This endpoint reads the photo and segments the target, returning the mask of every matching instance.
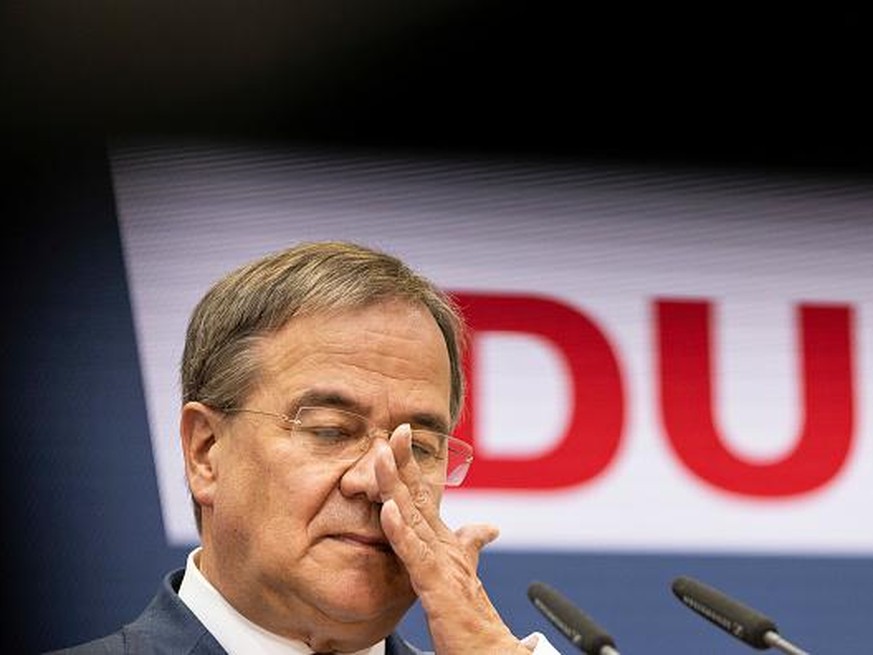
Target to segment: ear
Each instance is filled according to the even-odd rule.
[[[200,506],[212,506],[217,476],[216,448],[218,424],[221,418],[218,412],[199,402],[187,402],[182,409],[180,423],[181,444],[185,463],[185,470],[191,494]]]

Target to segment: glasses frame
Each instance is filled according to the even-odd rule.
[[[338,407],[312,406],[303,406],[298,408],[294,418],[287,414],[249,408],[225,407],[218,410],[225,414],[246,413],[277,419],[282,423],[282,428],[294,432],[299,428],[302,422],[299,418],[301,412],[309,410],[328,410],[338,412],[360,420],[366,428],[366,444],[361,450],[360,456],[352,461],[356,461],[368,451],[370,445],[374,439],[383,436],[388,439],[393,431],[377,426],[373,421],[362,415]],[[470,444],[454,436],[436,431],[422,428],[413,428],[413,432],[425,432],[438,435],[445,439],[447,451],[452,451],[460,459],[460,463],[451,471],[447,470],[446,479],[440,486],[453,487],[460,486],[466,477],[473,459],[473,449]],[[461,473],[452,475],[456,470]],[[455,480],[460,474],[460,479]]]

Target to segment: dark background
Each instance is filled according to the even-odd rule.
[[[157,495],[105,145],[118,135],[196,135],[332,145],[347,148],[485,154],[514,159],[562,159],[808,172],[836,178],[869,181],[873,167],[869,100],[870,26],[865,11],[832,5],[786,10],[751,8],[638,8],[623,4],[592,8],[552,2],[246,2],[36,2],[3,3],[0,42],[0,122],[4,168],[2,262],[5,283],[0,454],[4,537],[3,585],[8,617],[3,652],[37,652],[101,634],[135,615],[152,594],[162,573],[180,564],[183,555],[163,543],[158,504],[137,502]],[[678,569],[724,587],[771,570],[770,597],[803,615],[813,615],[834,597],[802,598],[795,593],[818,580],[823,590],[841,575],[857,577],[859,562],[802,560],[773,569],[766,562],[710,558],[629,560],[604,554],[581,561],[548,556],[513,575],[512,555],[496,555],[482,560],[487,583],[501,595],[522,594],[530,572],[557,583],[571,566],[596,590],[622,576],[634,593],[664,595],[670,574]],[[718,641],[709,628],[690,618],[680,634],[702,646]],[[621,606],[587,606],[619,635],[623,633]],[[532,614],[510,617],[521,628],[544,629]],[[649,642],[649,652],[671,652],[670,643]],[[843,595],[846,622],[851,621],[852,594]],[[80,525],[103,526],[85,535]]]
[[[85,4],[38,0],[5,4],[2,42],[3,127],[32,149],[34,136],[40,140],[121,132],[229,134],[386,148],[443,149],[529,156],[551,156],[739,166],[811,168],[825,172],[854,172],[871,169],[869,12],[832,3],[790,8],[734,7],[634,7],[618,4],[578,7],[579,3],[451,0],[424,3],[378,0],[367,2],[118,2],[102,0]]]

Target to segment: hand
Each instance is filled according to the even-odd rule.
[[[377,439],[378,450],[375,461],[376,478],[383,504],[381,511],[381,526],[397,555],[405,565],[414,590],[422,604],[435,650],[438,655],[481,653],[505,654],[516,653],[529,655],[530,651],[509,630],[492,604],[476,571],[481,549],[497,538],[499,531],[495,526],[485,524],[467,525],[454,532],[443,522],[439,514],[439,491],[422,480],[418,465],[411,453],[411,435],[408,425],[401,425],[394,431],[388,444]]]

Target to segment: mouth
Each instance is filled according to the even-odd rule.
[[[348,545],[359,548],[373,550],[380,552],[393,552],[391,546],[384,537],[373,535],[367,535],[350,533],[334,534],[332,538]]]

